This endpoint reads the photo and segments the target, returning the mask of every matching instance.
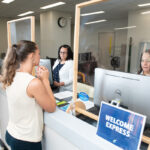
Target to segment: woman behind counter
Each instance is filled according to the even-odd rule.
[[[17,44],[12,45],[11,49],[7,51],[7,54],[5,58],[2,73],[0,80],[2,82],[3,86],[6,90],[7,99],[8,103],[9,116],[9,120],[6,133],[6,140],[7,144],[11,147],[11,150],[42,150],[41,142],[42,138],[43,124],[43,113],[42,108],[48,112],[54,112],[56,107],[56,103],[52,91],[50,87],[49,78],[49,74],[48,69],[42,66],[39,66],[38,73],[38,78],[35,78],[32,74],[33,67],[39,65],[40,57],[40,52],[37,46],[34,42],[23,40],[25,41],[21,41]]]
[[[63,45],[59,47],[58,54],[58,58],[55,63],[53,67],[53,74],[54,86],[59,87],[59,91],[64,91],[69,90],[69,91],[71,90],[72,92],[73,76],[73,53],[70,46],[68,45]]]
[[[150,49],[146,50],[146,51],[142,53],[141,58],[140,70],[139,70],[138,74],[149,76],[150,76]]]

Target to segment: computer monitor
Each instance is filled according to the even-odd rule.
[[[109,102],[110,101],[114,99],[120,99],[121,101],[121,105],[128,107],[128,109],[139,113],[147,116],[147,120],[146,123],[149,124],[150,124],[150,77],[146,76],[139,75],[121,72],[115,71],[106,70],[98,68],[96,68],[95,71],[94,91],[94,104],[99,107],[102,100]]]
[[[57,59],[58,58],[53,58],[46,56],[46,59],[49,59],[51,63],[51,66],[52,68],[54,64]]]
[[[49,59],[40,59],[40,61],[39,65],[42,66],[46,67],[48,69],[49,73],[50,86],[51,85],[53,85],[53,83],[52,70],[51,63]]]

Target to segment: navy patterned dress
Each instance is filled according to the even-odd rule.
[[[59,76],[59,72],[61,68],[62,68],[64,64],[60,64],[60,62],[55,68],[53,71],[53,80],[57,82],[60,82]]]

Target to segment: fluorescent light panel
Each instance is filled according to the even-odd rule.
[[[90,22],[85,23],[86,25],[91,24],[103,22],[108,21],[104,19],[103,20],[99,20]]]
[[[141,12],[141,14],[150,14],[150,11],[144,11],[146,12]]]
[[[116,28],[114,29],[116,30],[129,29],[137,27],[135,26],[128,26],[128,27]]]
[[[46,9],[54,7],[65,4],[65,2],[59,2],[52,4],[39,8],[42,9]]]
[[[8,3],[6,4],[13,2],[15,0],[3,0],[2,3]]]
[[[143,4],[138,4],[139,8],[140,7],[150,6],[150,3],[147,3]]]
[[[104,11],[96,11],[98,12],[86,13],[80,15],[83,16],[87,16],[91,15],[100,14],[104,13]]]
[[[28,15],[34,13],[33,11],[29,11],[18,15],[19,16],[23,16]]]

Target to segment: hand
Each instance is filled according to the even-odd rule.
[[[59,82],[55,81],[54,82],[54,86],[59,87]]]
[[[60,86],[64,86],[65,85],[64,82],[60,82],[59,84]]]
[[[47,68],[43,66],[38,66],[37,73],[37,77],[43,81],[43,80],[48,79],[49,79],[49,72]]]
[[[58,87],[63,86],[64,86],[64,82],[60,82],[54,81],[54,85]]]

